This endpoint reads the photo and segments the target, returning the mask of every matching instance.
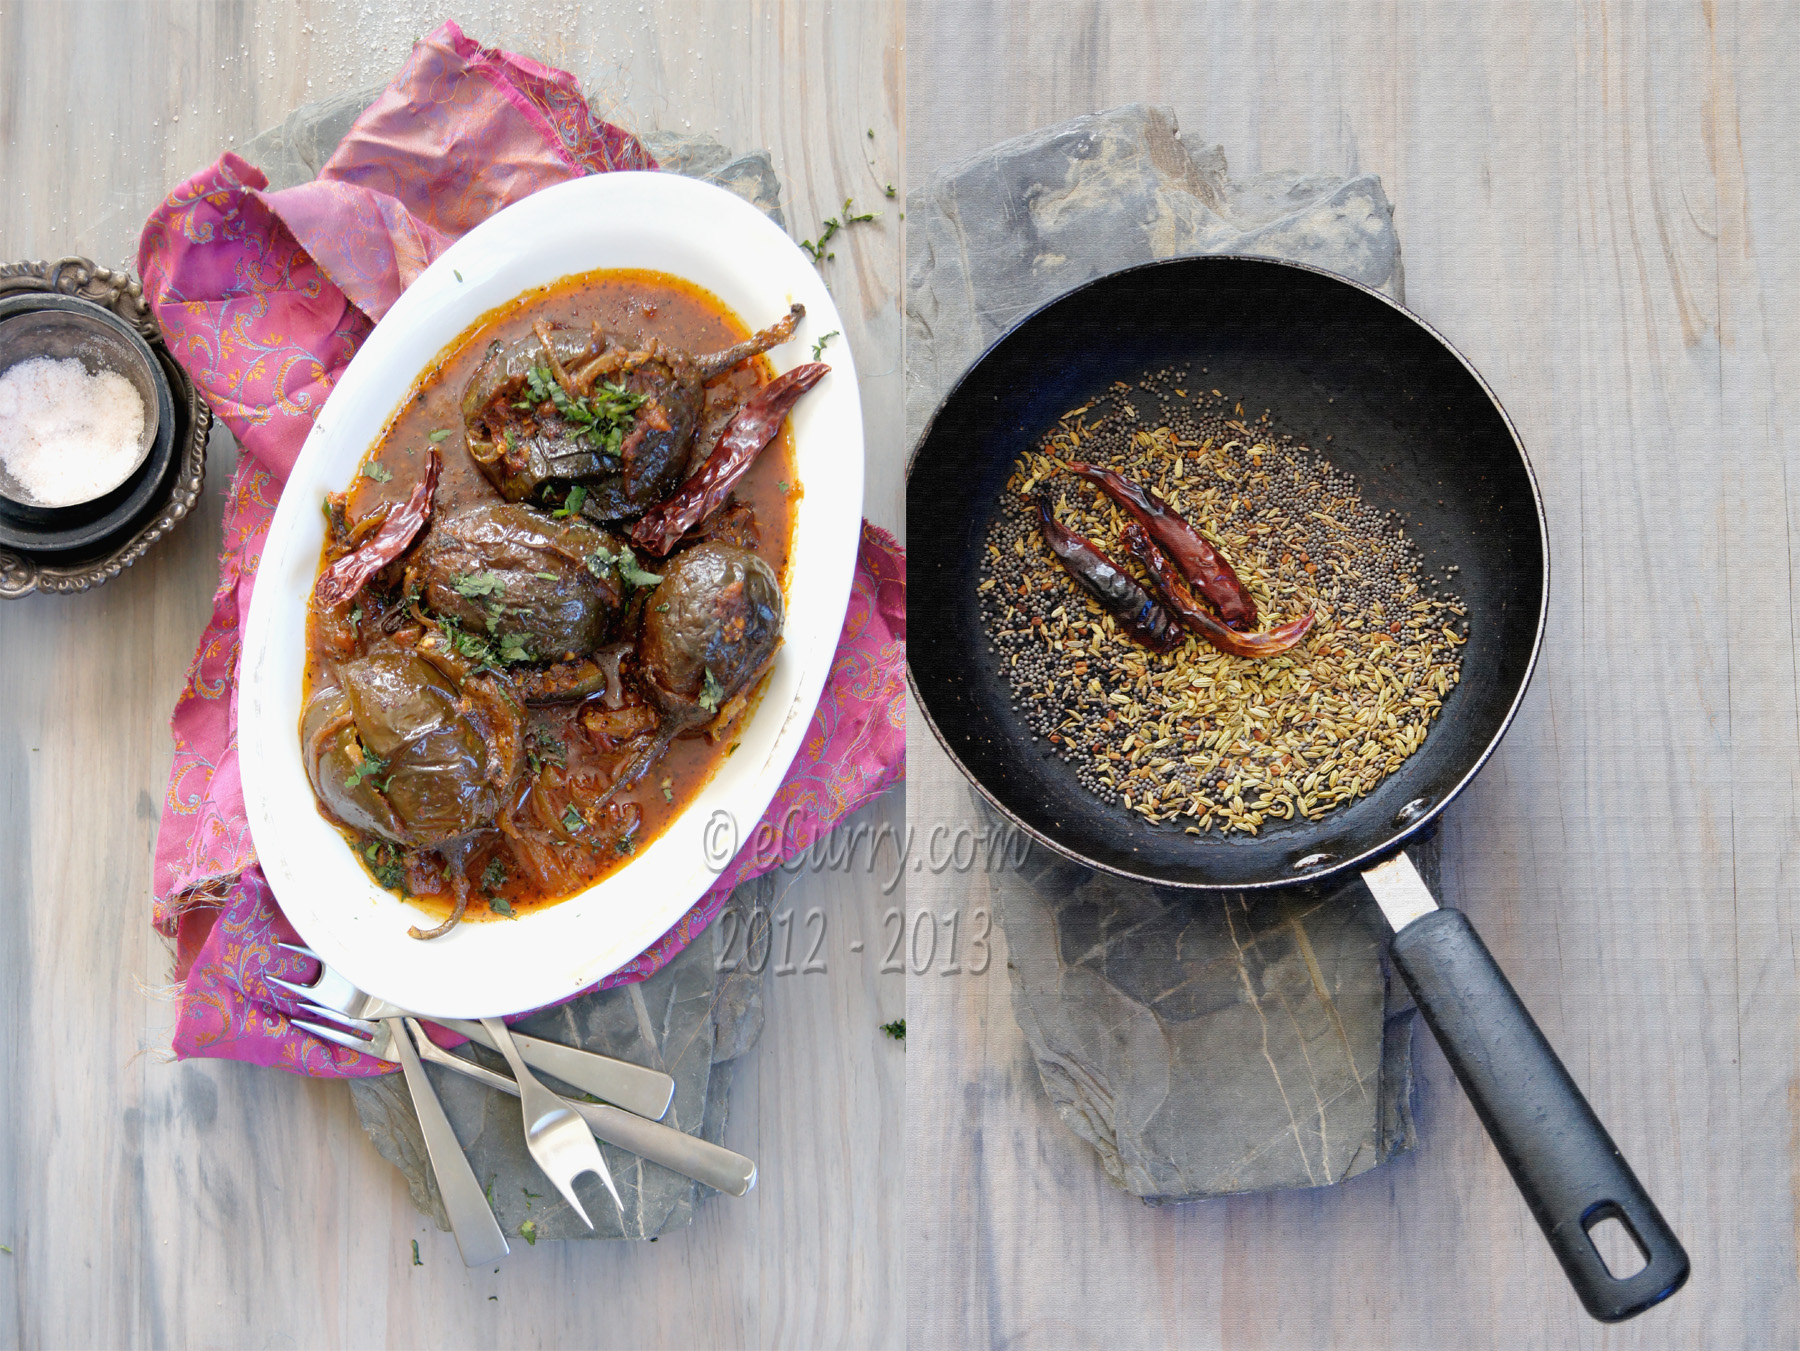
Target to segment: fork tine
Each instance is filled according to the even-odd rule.
[[[390,1046],[359,1037],[342,1029],[299,1019],[291,1019],[292,1025],[303,1029],[325,1040],[392,1062],[397,1062],[397,1056]]]
[[[297,954],[324,965],[323,960],[312,950],[303,944],[291,944],[282,942],[275,945],[280,949]]]
[[[595,1227],[582,1206],[574,1191],[572,1178],[567,1183],[551,1177],[551,1180],[568,1203],[580,1217],[586,1226],[591,1230]]]
[[[309,1001],[313,991],[313,985],[299,985],[279,977],[264,975],[265,984],[282,990],[302,1001]]]
[[[340,1011],[303,1000],[300,1011],[324,1019],[372,1039],[379,1039],[385,1032],[384,1025],[376,1021],[356,1018]]]

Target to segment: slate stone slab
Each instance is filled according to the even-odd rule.
[[[1085,281],[1138,263],[1194,254],[1237,253],[1281,258],[1321,266],[1403,299],[1400,247],[1379,177],[1275,171],[1232,180],[1221,146],[1192,149],[1182,142],[1172,109],[1133,105],[1078,118],[994,146],[940,172],[908,194],[907,415],[909,433],[916,437],[943,394],[986,347],[1024,315]]]
[[[728,1113],[733,1060],[751,1051],[762,1027],[761,973],[718,971],[717,926],[647,982],[589,995],[517,1024],[526,1032],[664,1069],[676,1079],[676,1094],[665,1122],[721,1144]],[[477,1174],[486,1186],[504,1232],[514,1241],[530,1226],[531,1241],[562,1238],[651,1238],[689,1224],[705,1187],[611,1146],[601,1146],[625,1206],[622,1215],[598,1181],[584,1176],[576,1190],[596,1227],[589,1232],[538,1170],[525,1146],[517,1103],[444,1068],[426,1068]],[[381,91],[373,88],[301,106],[282,123],[234,147],[243,158],[262,169],[274,190],[312,180],[355,120]],[[403,1077],[397,1074],[351,1084],[360,1122],[378,1150],[405,1175],[414,1206],[449,1229]],[[759,208],[785,230],[779,183],[766,150],[737,155],[710,136],[652,132],[643,139],[665,170],[717,183]],[[731,901],[747,925],[767,924],[774,880],[764,877],[738,888]],[[500,1057],[475,1047],[476,1058],[505,1073]]]
[[[1068,1127],[1094,1147],[1112,1180],[1153,1204],[1247,1191],[1327,1185],[1365,1171],[1411,1145],[1411,1003],[1385,966],[1386,932],[1369,891],[1356,879],[1335,888],[1201,898],[1094,874],[1034,846],[1019,870],[996,878],[997,916],[1007,936],[1013,1008],[1047,1094]],[[1136,105],[1085,116],[997,145],[939,173],[908,196],[907,421],[915,438],[948,388],[999,335],[1030,311],[1091,278],[1151,259],[1224,252],[1287,258],[1324,267],[1402,298],[1402,269],[1391,209],[1378,178],[1289,171],[1233,179],[1221,147],[1184,144],[1171,110]],[[1435,842],[1414,851],[1420,868],[1435,882]]]
[[[1386,965],[1386,926],[1368,890],[1356,877],[1336,885],[1209,897],[1135,884],[1087,870],[1033,845],[1018,870],[995,878],[996,920],[1007,936],[1013,1010],[1035,1059],[1043,1087],[1067,1126],[1094,1147],[1113,1182],[1152,1204],[1264,1189],[1330,1185],[1370,1169],[1415,1142],[1411,1103],[1411,1002]],[[1436,885],[1439,853],[1435,837],[1411,850],[1428,883]]]

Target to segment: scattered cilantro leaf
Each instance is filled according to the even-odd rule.
[[[634,835],[627,834],[619,837],[614,846],[616,853],[622,856],[633,855],[638,844]]]
[[[672,789],[672,780],[666,777],[662,779],[660,786],[662,794],[666,802],[672,802],[674,795]]]
[[[360,624],[363,614],[360,604],[353,607],[349,616],[350,623],[355,626]]]
[[[416,1238],[411,1241],[412,1255],[412,1266],[423,1266],[421,1258],[418,1240]]]
[[[780,480],[778,483],[778,488],[785,496],[789,491],[789,483],[785,480]]]
[[[845,198],[843,210],[843,218],[845,226],[855,223],[871,222],[879,216],[880,212],[874,212],[859,214],[854,214],[852,210],[853,202],[852,198]]]
[[[509,665],[531,662],[534,658],[527,645],[526,635],[510,633],[500,636],[499,657],[502,662]]]
[[[543,580],[552,581],[558,580],[557,574],[549,571],[539,571],[533,574],[538,578]]]
[[[544,763],[561,767],[565,764],[566,746],[563,741],[547,728],[537,728],[535,732],[538,750]]]
[[[832,338],[841,336],[840,331],[834,330],[823,335],[814,345],[812,351],[812,357],[815,362],[820,360],[825,346]]]
[[[655,607],[658,613],[666,613],[669,611],[670,607],[668,603],[664,602]]]
[[[867,130],[867,137],[872,140],[875,138],[875,133],[872,128]]]
[[[903,1017],[892,1022],[880,1025],[880,1030],[892,1039],[904,1042],[906,1034],[906,1021]]]
[[[463,281],[463,277],[459,270],[453,269],[453,274],[459,283]]]
[[[506,918],[517,918],[517,912],[506,898],[499,896],[489,897],[487,904],[491,912]]]
[[[344,780],[344,787],[351,790],[357,787],[366,779],[370,780],[372,786],[380,791],[385,789],[385,781],[377,781],[377,776],[382,775],[388,766],[387,761],[364,748],[361,759]]]
[[[525,1197],[529,1199],[542,1199],[540,1194],[530,1192],[528,1189],[522,1187],[521,1189]]]
[[[636,410],[646,401],[648,395],[632,393],[616,383],[602,382],[590,395],[572,398],[556,380],[554,371],[548,366],[537,366],[528,370],[522,398],[514,402],[515,409],[532,410],[548,403],[579,438],[585,438],[605,456],[618,455],[624,436],[634,423]]]
[[[373,460],[364,466],[361,471],[363,477],[379,483],[386,483],[391,481],[393,476],[391,472],[377,460]]]
[[[447,429],[436,429],[429,434],[429,440],[435,443],[440,443],[449,437],[452,433]]]
[[[552,512],[553,518],[566,518],[574,515],[581,509],[587,493],[586,487],[581,484],[575,484],[570,489],[562,505]]]
[[[565,810],[561,819],[562,823],[566,829],[572,833],[578,833],[586,828],[587,822],[572,803]]]
[[[471,599],[495,596],[503,594],[505,587],[504,579],[491,570],[454,577],[452,586],[459,595]]]
[[[886,198],[891,200],[896,198],[897,194],[895,187],[891,183],[885,184],[884,193]]]
[[[704,671],[704,681],[697,703],[704,710],[710,713],[716,713],[724,699],[725,691],[711,671],[709,666]]]
[[[480,885],[483,890],[489,892],[497,891],[508,879],[509,873],[505,863],[498,857],[491,857],[480,878]]]
[[[519,1226],[519,1233],[529,1245],[534,1246],[537,1240],[537,1226],[534,1220],[528,1219]]]
[[[384,841],[372,841],[364,847],[363,853],[372,873],[380,885],[389,890],[406,893],[403,855],[399,849]]]
[[[13,1255],[13,1250],[8,1246],[0,1243],[0,1252],[10,1256]]]
[[[595,576],[603,576],[609,571],[616,572],[620,579],[632,588],[645,588],[660,584],[662,576],[645,570],[638,562],[630,547],[623,547],[615,554],[602,546],[588,556],[586,562],[589,569]]]

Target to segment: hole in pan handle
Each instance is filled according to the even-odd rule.
[[[1683,1248],[1466,917],[1457,910],[1440,908],[1404,852],[1363,874],[1394,931],[1392,955],[1414,999],[1587,1311],[1601,1321],[1616,1322],[1643,1312],[1677,1291],[1689,1276],[1689,1260]],[[1628,1227],[1648,1262],[1624,1280],[1613,1277],[1588,1231],[1601,1218],[1618,1218]]]

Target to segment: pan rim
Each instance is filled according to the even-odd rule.
[[[1087,857],[1028,823],[1005,804],[970,769],[950,743],[920,689],[909,648],[906,665],[907,687],[939,747],[981,797],[1013,826],[1065,858],[1098,872],[1149,885],[1198,892],[1246,892],[1315,885],[1365,867],[1399,850],[1433,826],[1487,764],[1519,712],[1537,666],[1546,629],[1552,566],[1546,513],[1540,483],[1516,425],[1491,385],[1467,357],[1434,326],[1402,303],[1357,280],[1317,265],[1251,254],[1215,253],[1152,260],[1098,275],[1054,297],[1019,318],[983,349],[939,400],[908,454],[904,481],[909,490],[920,453],[944,411],[980,367],[1004,343],[1051,308],[1088,289],[1123,276],[1181,264],[1229,261],[1308,273],[1349,287],[1386,305],[1427,333],[1467,371],[1499,416],[1524,469],[1536,516],[1541,558],[1539,604],[1529,655],[1513,696],[1486,746],[1447,792],[1416,819],[1363,852],[1301,874],[1244,882],[1193,881],[1155,876]]]

